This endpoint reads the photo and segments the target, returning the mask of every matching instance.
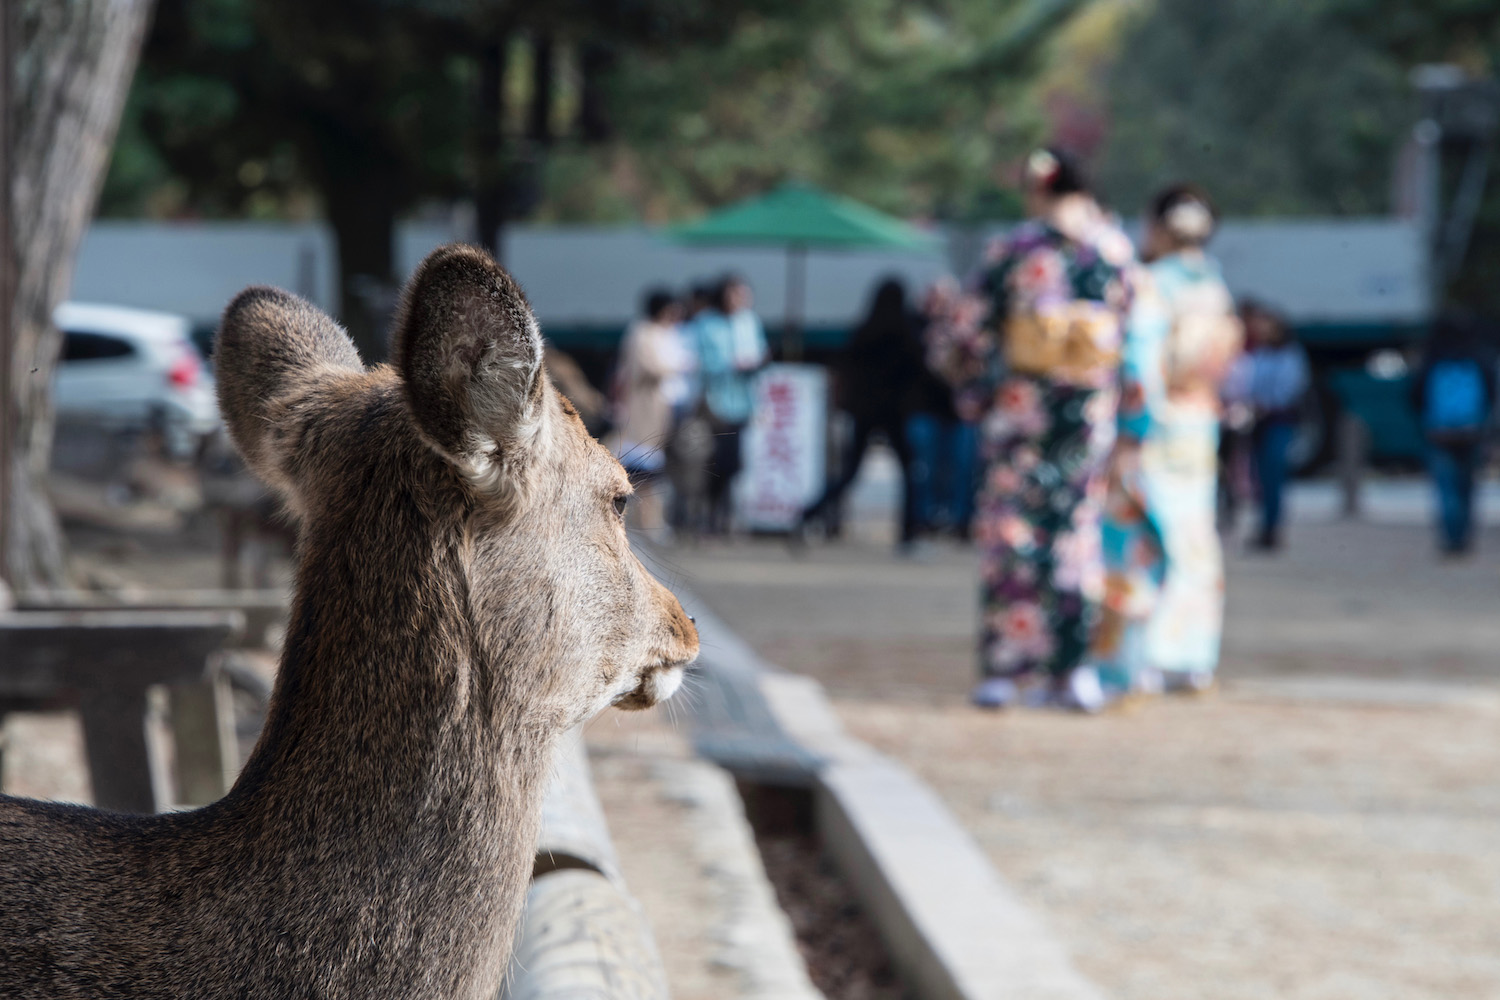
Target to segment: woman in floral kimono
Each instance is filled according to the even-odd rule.
[[[985,371],[966,394],[981,399],[979,426],[983,469],[973,531],[981,556],[983,612],[979,653],[983,679],[971,698],[982,707],[1005,707],[1021,700],[1051,700],[1088,711],[1102,707],[1103,696],[1093,675],[1078,675],[1095,623],[1103,584],[1098,519],[1103,490],[1101,474],[1114,437],[1116,378],[1128,292],[1126,270],[1134,260],[1130,244],[1091,197],[1078,169],[1060,152],[1040,149],[1028,158],[1024,177],[1030,218],[996,249],[980,280],[990,305],[982,358],[966,362]]]
[[[1217,263],[1202,250],[1214,230],[1215,215],[1206,195],[1191,185],[1178,185],[1161,192],[1151,206],[1144,256],[1151,262],[1136,284],[1121,374],[1122,392],[1118,423],[1119,439],[1111,459],[1103,534],[1106,574],[1105,610],[1090,658],[1107,690],[1120,691],[1200,690],[1211,684],[1218,658],[1223,611],[1222,555],[1215,522],[1220,385],[1241,348],[1241,328]]]

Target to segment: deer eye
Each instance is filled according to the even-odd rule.
[[[613,507],[617,516],[623,518],[625,514],[629,499],[628,494],[617,494],[613,500]]]

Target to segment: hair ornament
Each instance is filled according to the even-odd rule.
[[[1167,230],[1176,238],[1187,243],[1200,244],[1207,241],[1214,229],[1214,218],[1208,207],[1198,200],[1191,198],[1180,201],[1169,209],[1163,217],[1163,222]]]
[[[1061,163],[1055,155],[1046,149],[1037,149],[1029,155],[1026,162],[1026,173],[1029,180],[1034,184],[1040,186],[1046,186],[1056,179],[1061,170]]]

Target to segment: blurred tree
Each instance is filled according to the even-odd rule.
[[[466,190],[470,93],[475,86],[479,23],[417,4],[368,3],[361,5],[319,0],[162,0],[144,53],[106,193],[105,212],[138,211],[152,198],[157,212],[252,216],[325,212],[337,235],[343,316],[362,349],[377,358],[384,354],[379,321],[389,309],[394,221],[421,193],[454,196]]]
[[[1043,129],[1018,84],[1041,66],[1045,38],[1087,0],[561,0],[547,5],[511,0],[164,0],[131,99],[104,199],[107,214],[326,215],[338,235],[344,319],[368,356],[382,353],[377,317],[393,276],[389,236],[397,216],[422,202],[473,198],[479,231],[488,239],[503,218],[527,214],[554,221],[663,220],[764,188],[792,174],[899,212],[965,217],[1015,210],[1015,199],[995,179],[995,160],[1016,157]]]
[[[617,57],[609,110],[617,142],[552,160],[543,212],[557,219],[618,218],[668,219],[765,189],[788,176],[801,177],[899,214],[965,218],[1012,214],[1019,207],[1007,184],[997,182],[997,165],[1012,161],[1042,136],[1045,124],[1024,85],[1044,65],[1054,30],[1086,3],[1073,0],[845,0],[838,3],[808,4],[775,16],[750,14],[722,44],[621,51]],[[586,175],[608,183],[581,183]]]
[[[1471,79],[1493,79],[1500,64],[1500,4],[1483,0],[1425,0],[1420,4],[1399,0],[1331,0],[1339,23],[1406,70],[1427,63],[1448,63],[1460,67]],[[1463,263],[1451,278],[1447,292],[1454,300],[1500,319],[1500,286],[1493,277],[1500,269],[1500,187],[1493,162]],[[1445,187],[1451,192],[1470,150],[1458,148],[1444,157]]]
[[[482,238],[491,243],[502,218],[530,199],[540,154],[555,138],[561,100],[560,39],[589,53],[588,133],[603,132],[597,88],[614,51],[631,46],[646,50],[723,38],[742,11],[772,12],[818,6],[789,0],[564,0],[547,5],[503,0],[163,0],[131,98],[119,151],[106,190],[104,210],[110,214],[306,215],[321,208],[337,235],[343,320],[367,358],[384,356],[383,321],[392,304],[394,220],[424,200],[474,199]],[[507,136],[502,124],[523,100],[530,106],[523,131]],[[530,79],[513,87],[517,51],[525,51]]]
[[[1106,80],[1108,133],[1097,171],[1107,195],[1128,211],[1142,204],[1157,186],[1189,178],[1206,186],[1225,210],[1237,214],[1378,214],[1388,211],[1394,154],[1411,121],[1414,107],[1403,72],[1386,54],[1341,19],[1338,0],[1156,0],[1141,7],[1134,24],[1127,28]]]
[[[150,0],[2,0],[0,14],[6,19],[0,34],[7,51],[5,89],[9,187],[5,218],[14,257],[4,277],[10,303],[5,342],[9,411],[0,422],[0,460],[8,461],[7,475],[0,477],[0,528],[4,558],[0,576],[18,591],[65,585],[66,572],[60,528],[43,486],[52,446],[53,415],[50,382],[61,339],[50,317],[71,282],[73,258],[93,210],[151,9]]]
[[[1488,0],[1423,0],[1419,4],[1407,0],[1330,0],[1330,12],[1339,24],[1398,60],[1405,66],[1439,62],[1459,65],[1475,77],[1493,73],[1496,55],[1500,53],[1500,7]]]

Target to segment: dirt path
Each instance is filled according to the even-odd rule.
[[[1038,713],[994,717],[963,709],[844,701],[840,710],[852,733],[913,766],[952,806],[1011,883],[1054,924],[1083,972],[1121,1000],[1414,998],[1492,998],[1500,991],[1500,712],[1443,708],[1371,708],[1242,701],[1231,696],[1192,703],[1174,701],[1094,720]]]
[[[974,559],[962,550],[939,551],[928,563],[899,562],[873,546],[815,549],[799,560],[774,543],[667,554],[662,563],[772,661],[823,680],[852,732],[912,766],[943,795],[1007,878],[1058,930],[1084,972],[1121,1000],[1485,998],[1500,992],[1500,749],[1500,536],[1489,534],[1485,556],[1469,563],[1439,563],[1424,529],[1330,524],[1299,529],[1292,550],[1278,559],[1231,558],[1223,692],[1205,699],[1161,701],[1092,719],[1047,712],[983,715],[962,704],[971,677]]]

